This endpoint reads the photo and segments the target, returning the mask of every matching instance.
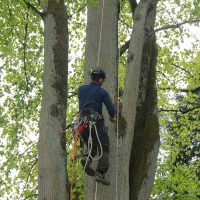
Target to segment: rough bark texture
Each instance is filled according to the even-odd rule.
[[[136,112],[136,116],[133,141],[132,145],[130,163],[130,173],[129,177],[130,187],[130,200],[146,200],[150,199],[150,195],[153,187],[155,172],[156,165],[160,142],[159,135],[158,115],[157,102],[156,77],[156,66],[157,54],[156,41],[155,37],[148,37],[148,33],[150,33],[154,28],[155,19],[156,13],[156,1],[149,8],[146,19],[145,26],[146,35],[143,50],[140,71],[139,89],[138,96]]]
[[[61,130],[65,130],[66,122],[67,77],[68,69],[67,62],[68,58],[68,43],[67,20],[67,15],[64,1],[60,0],[59,3],[53,0],[49,0],[45,10],[44,23],[44,70],[43,87],[42,106],[40,122],[40,130],[38,152],[39,150],[38,161],[38,177],[39,183],[38,190],[39,188],[38,199],[41,200],[64,200],[69,199],[69,193],[67,190],[66,161],[66,149],[65,134],[61,133]]]
[[[135,200],[142,199],[140,200],[150,199],[150,196],[153,185],[156,165],[157,158],[159,147],[159,133],[157,101],[156,82],[156,62],[157,52],[154,38],[149,41],[147,40],[144,51],[143,56],[143,63],[141,69],[140,81],[138,98],[137,107],[137,112],[136,117],[134,134],[131,152],[130,165],[130,173],[129,177],[130,187],[130,199]]]
[[[91,82],[88,74],[88,70],[97,66],[101,67],[105,70],[107,74],[107,78],[103,86],[109,93],[114,104],[116,104],[117,100],[117,84],[118,47],[117,45],[118,41],[117,36],[118,32],[117,28],[118,16],[118,0],[104,0],[104,6],[102,11],[102,6],[103,0],[100,0],[98,8],[96,9],[88,5],[87,27],[86,32],[86,46],[85,57],[86,61],[85,72],[85,83]],[[110,123],[107,112],[105,109],[103,111],[105,119],[106,126],[108,126],[108,135],[109,133],[111,147],[110,152],[110,168],[108,172],[110,177],[111,185],[106,187],[101,184],[95,184],[94,178],[88,177],[86,174],[85,181],[85,187],[84,191],[86,200],[94,200],[96,195],[96,199],[103,199],[105,200],[116,199],[115,189],[116,187],[116,181],[115,177],[116,169],[116,129],[115,125]],[[102,21],[102,31],[101,28],[101,19]],[[99,48],[99,41],[100,43],[100,51]],[[98,55],[99,57],[99,64],[98,61]],[[103,16],[101,15],[103,10]]]
[[[140,1],[134,13],[134,23],[133,30],[128,52],[127,69],[126,81],[124,90],[122,115],[123,123],[120,129],[121,136],[120,139],[119,153],[120,160],[119,171],[121,172],[119,175],[119,180],[120,184],[124,185],[124,188],[130,188],[125,190],[121,189],[118,194],[118,199],[135,199],[148,200],[150,197],[155,171],[156,160],[159,146],[158,121],[157,114],[157,97],[155,83],[155,68],[157,55],[155,45],[155,38],[148,38],[148,33],[153,30],[155,21],[155,13],[157,0],[151,0],[147,1]],[[128,163],[125,166],[124,163]]]

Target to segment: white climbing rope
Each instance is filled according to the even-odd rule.
[[[103,23],[104,9],[104,0],[102,2],[101,18],[100,27],[99,39],[98,52],[97,63],[97,67],[99,67],[100,54],[101,46],[102,32]]]

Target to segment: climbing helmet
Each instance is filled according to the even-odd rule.
[[[89,74],[93,80],[99,80],[97,79],[102,78],[104,81],[106,78],[106,72],[101,68],[96,68],[98,67],[91,69],[89,72]]]

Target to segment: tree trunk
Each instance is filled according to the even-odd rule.
[[[134,13],[134,23],[132,35],[128,52],[126,81],[123,98],[123,105],[120,129],[119,152],[119,172],[120,170],[118,181],[119,184],[118,199],[137,199],[146,200],[150,199],[150,194],[152,189],[155,170],[156,161],[159,148],[158,116],[157,109],[157,96],[155,83],[156,81],[155,72],[157,53],[155,45],[155,38],[149,38],[148,35],[154,29],[157,0],[150,0],[148,1],[140,1]],[[120,185],[121,184],[127,190],[124,190]]]
[[[130,200],[146,200],[150,199],[150,195],[153,187],[156,165],[160,142],[159,137],[158,111],[157,104],[156,76],[156,64],[157,52],[155,40],[155,36],[145,42],[145,48],[143,51],[143,55],[141,68],[140,79],[139,92],[138,96],[136,118],[135,122],[134,135],[132,145],[130,163],[130,173],[129,177],[130,189]]]
[[[64,200],[69,199],[69,193],[67,185],[68,185],[66,171],[66,148],[65,135],[60,131],[65,130],[66,124],[66,111],[67,95],[68,53],[68,43],[67,20],[67,15],[65,6],[63,0],[58,1],[49,0],[46,6],[44,21],[44,68],[42,104],[40,123],[40,130],[38,150],[38,177],[39,185],[38,200]]]
[[[114,199],[119,200],[138,199],[145,200],[149,199],[153,183],[156,162],[159,146],[158,120],[157,111],[157,96],[155,83],[156,79],[155,74],[155,70],[157,53],[155,43],[155,37],[149,38],[148,35],[154,28],[157,0],[150,0],[146,1],[140,1],[134,13],[134,24],[128,52],[127,65],[127,71],[126,75],[122,106],[122,111],[119,116],[119,136],[117,141],[115,127],[108,122],[108,118],[105,119],[108,125],[111,145],[110,162],[110,168],[109,172],[111,185],[107,187],[97,184],[96,186],[92,177],[86,177],[85,184],[85,199],[89,200],[94,198],[96,193],[97,199],[103,199],[107,200]],[[115,103],[117,102],[117,63],[118,59],[117,44],[117,34],[116,36],[118,14],[117,5],[117,1],[113,0],[109,2],[105,1],[104,10],[104,14],[102,32],[100,32],[101,22],[102,0],[97,10],[90,8],[88,10],[88,16],[86,38],[86,74],[88,69],[97,66],[99,53],[100,57],[98,67],[103,67],[108,73],[108,77],[104,85],[113,98]],[[99,34],[101,33],[101,43],[100,53],[98,50]]]
[[[99,3],[98,9],[88,6],[87,20],[86,39],[86,46],[85,57],[86,61],[85,70],[85,83],[90,82],[90,78],[88,75],[88,71],[90,68],[99,67],[103,68],[107,74],[107,78],[103,86],[109,93],[114,104],[116,104],[117,100],[117,86],[118,64],[118,31],[117,27],[118,19],[118,0],[100,0]],[[115,191],[116,175],[115,159],[116,155],[116,129],[115,125],[110,123],[108,115],[106,110],[104,108],[103,112],[105,119],[106,126],[108,127],[108,134],[110,138],[111,149],[110,150],[110,167],[108,172],[110,179],[111,185],[106,187],[101,184],[96,184],[93,178],[86,175],[85,180],[85,189],[84,187],[85,196],[84,194],[86,200],[95,200],[95,192],[97,199],[103,199],[105,200],[116,199]]]

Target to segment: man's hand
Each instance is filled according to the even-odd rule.
[[[112,123],[117,121],[117,116],[114,116],[112,119],[110,116],[110,120]]]

